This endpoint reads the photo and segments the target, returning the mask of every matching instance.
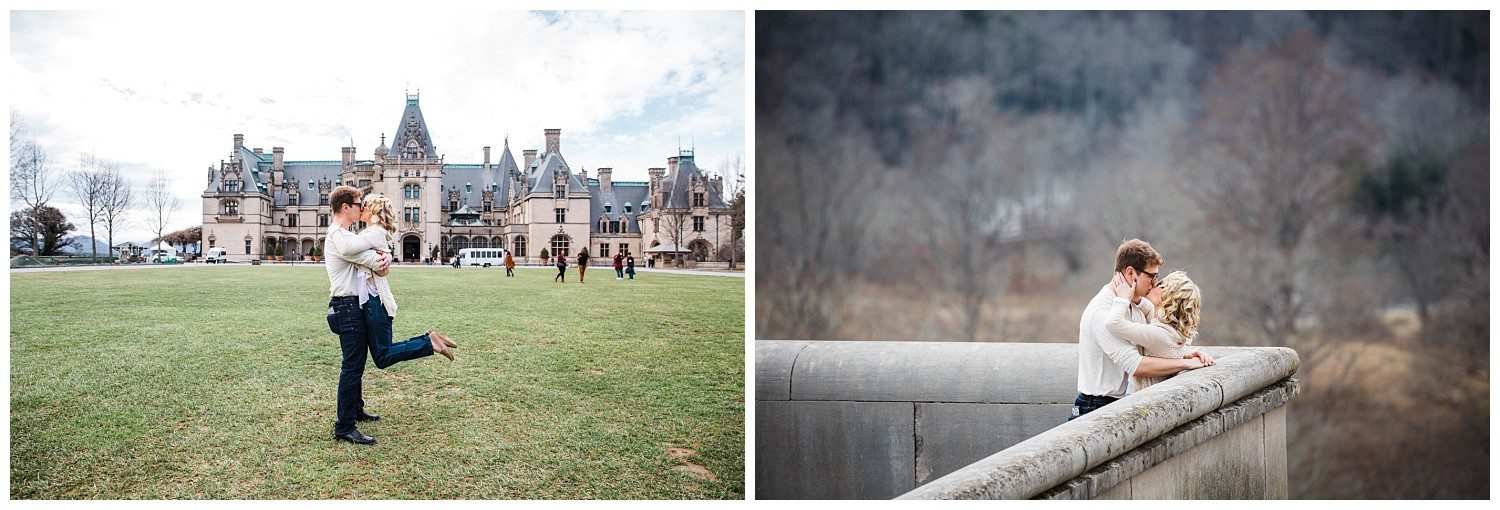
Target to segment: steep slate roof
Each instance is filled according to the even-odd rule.
[[[666,189],[668,193],[667,204],[658,204],[665,207],[676,209],[685,209],[691,206],[692,183],[693,176],[702,176],[706,181],[708,177],[694,164],[694,158],[691,152],[680,153],[676,171],[667,177]],[[722,191],[713,186],[712,182],[708,182],[706,187],[708,207],[711,210],[726,210],[730,207],[722,199]]]
[[[243,146],[231,157],[231,161],[238,161],[243,169],[242,178],[243,184],[242,189],[248,192],[257,190],[261,193],[269,193],[270,175],[272,161],[270,156],[263,156],[257,155],[249,148]],[[211,172],[211,178],[204,192],[209,193],[217,192],[222,176],[218,168]]]
[[[325,178],[334,184],[338,183],[342,168],[342,161],[284,161],[283,182],[298,181],[298,198],[297,205],[304,206],[316,206],[319,202],[319,192],[315,186],[318,181]],[[288,206],[288,194],[278,187],[274,197],[274,206]]]
[[[565,160],[560,154],[553,152],[547,152],[536,159],[528,170],[527,174],[529,181],[527,188],[534,193],[545,193],[550,194],[552,190],[552,176],[554,171],[561,171],[568,174],[568,193],[586,192],[588,190],[578,175],[572,172]]]
[[[641,213],[640,204],[645,201],[649,193],[648,183],[635,181],[613,181],[608,192],[604,191],[598,179],[591,177],[588,181],[588,190],[590,194],[590,228],[592,233],[600,233],[598,221],[602,217],[614,220],[624,219],[626,223],[622,229],[622,233],[640,233],[637,216]],[[626,214],[623,207],[628,203],[631,207],[631,212]],[[607,213],[603,210],[606,204],[611,205],[611,211]]]
[[[413,95],[408,95],[406,105],[390,146],[390,152],[399,155],[404,155],[408,138],[414,137],[429,157],[438,157],[431,139],[431,134],[427,127],[418,103],[417,97]],[[415,132],[409,132],[408,126],[415,124]]]

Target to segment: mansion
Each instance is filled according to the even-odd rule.
[[[664,168],[648,168],[648,181],[613,181],[611,168],[598,168],[593,178],[584,170],[575,171],[563,156],[559,129],[545,129],[542,149],[525,149],[518,164],[505,140],[496,161],[491,163],[491,147],[484,146],[482,163],[447,163],[435,148],[416,95],[407,94],[405,109],[388,148],[384,133],[372,159],[359,159],[355,147],[343,147],[341,160],[289,161],[280,146],[269,152],[245,147],[243,135],[235,134],[231,156],[208,171],[208,184],[203,193],[203,246],[226,248],[230,260],[263,259],[279,251],[286,260],[306,259],[327,235],[331,214],[327,199],[334,186],[344,184],[389,197],[397,213],[393,252],[398,261],[446,260],[465,248],[502,248],[510,250],[520,263],[538,263],[544,249],[550,256],[573,256],[586,247],[591,257],[608,258],[619,252],[633,253],[642,268],[648,255],[662,261],[684,260],[699,261],[718,260],[717,251],[732,240],[730,209],[723,196],[722,178],[705,175],[695,164],[693,151],[679,149]]]

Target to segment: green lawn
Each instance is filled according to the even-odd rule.
[[[615,281],[612,270],[593,268],[588,283],[552,284],[550,270],[524,268],[506,279],[502,269],[394,268],[390,280],[401,307],[395,325],[397,342],[431,326],[459,342],[457,363],[435,356],[404,362],[383,371],[368,363],[363,384],[367,409],[383,418],[360,428],[380,441],[372,447],[331,441],[340,350],[325,321],[328,284],[323,267],[258,267],[242,266],[11,274],[11,498],[387,498],[420,499],[575,498],[744,498],[744,282],[741,278],[643,273],[633,281]],[[705,466],[716,479],[688,473],[687,463]]]

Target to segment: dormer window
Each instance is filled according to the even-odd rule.
[[[313,190],[311,189],[315,189],[315,183],[313,182],[309,182],[308,185],[308,189]]]
[[[607,203],[605,204],[604,205],[604,212],[606,213],[610,213],[612,209],[612,208],[611,204]]]
[[[472,184],[470,183],[466,183],[465,186],[465,192],[468,193],[472,193]]]
[[[240,191],[240,187],[241,181],[237,180],[229,180],[225,182],[225,192],[236,193]]]
[[[328,205],[328,193],[321,193],[319,196],[319,205],[324,206]]]
[[[706,206],[706,197],[704,193],[700,192],[695,192],[693,195],[693,207],[702,207]]]
[[[632,205],[629,203],[625,203],[623,211],[627,214],[633,213],[632,212]]]
[[[555,186],[554,193],[554,198],[566,198],[567,188],[565,184],[559,184]]]

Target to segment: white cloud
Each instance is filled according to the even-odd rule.
[[[696,144],[702,167],[744,150],[744,21],[742,12],[587,12],[549,13],[419,10],[407,13],[376,10],[282,13],[246,9],[227,14],[183,12],[12,12],[13,108],[25,116],[58,161],[71,166],[84,151],[127,164],[133,180],[144,184],[153,168],[166,168],[177,178],[173,192],[187,204],[172,222],[175,229],[198,223],[207,169],[229,154],[232,134],[243,133],[250,147],[284,146],[290,160],[335,160],[352,138],[362,158],[369,158],[383,131],[389,137],[399,121],[405,88],[420,89],[423,112],[439,152],[450,162],[481,162],[483,145],[493,146],[495,160],[507,133],[517,160],[522,149],[540,147],[542,128],[563,128],[563,151],[577,167],[613,167],[616,180],[640,180],[675,153],[677,139]],[[135,228],[126,238],[148,238],[144,228]]]

